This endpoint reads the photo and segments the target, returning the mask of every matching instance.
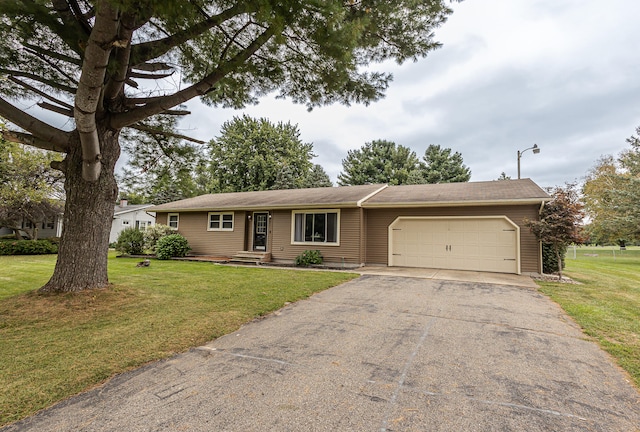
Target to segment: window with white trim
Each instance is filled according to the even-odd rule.
[[[297,244],[314,244],[339,245],[339,210],[320,210],[318,211],[292,211],[292,243]]]
[[[208,231],[233,231],[234,219],[234,212],[209,212],[209,220]]]
[[[177,213],[169,213],[167,217],[167,225],[172,228],[174,229],[178,229],[179,219],[179,214]]]

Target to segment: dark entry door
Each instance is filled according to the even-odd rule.
[[[254,213],[253,238],[253,250],[258,251],[266,251],[267,245],[268,221],[268,213]]]

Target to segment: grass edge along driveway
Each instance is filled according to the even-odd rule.
[[[109,274],[112,285],[109,289],[62,295],[41,295],[34,291],[48,280],[55,264],[55,256],[0,257],[0,389],[0,426],[16,421],[70,396],[103,382],[113,376],[152,361],[165,358],[234,331],[247,322],[278,309],[289,302],[293,302],[357,277],[354,273],[286,270],[245,267],[220,266],[209,263],[153,260],[150,267],[135,267],[139,260],[111,257],[109,263]]]
[[[576,249],[574,259],[574,250],[570,247],[566,259],[566,275],[581,283],[579,285],[539,282],[540,290],[563,308],[566,313],[574,319],[587,335],[595,339],[602,349],[609,353],[628,374],[635,387],[640,389],[640,247],[629,247],[624,251],[610,247],[582,247]]]

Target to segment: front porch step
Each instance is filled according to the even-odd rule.
[[[271,253],[267,252],[245,251],[239,251],[228,261],[232,262],[247,263],[254,263],[271,262]]]

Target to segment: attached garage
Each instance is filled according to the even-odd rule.
[[[389,227],[389,256],[388,261],[390,266],[415,267],[483,271],[520,274],[520,249],[519,244],[520,228],[505,216],[497,217],[398,217]]]
[[[540,210],[549,197],[542,189],[529,179],[520,180],[399,186],[389,186],[363,202],[365,226],[365,262],[370,265],[480,271],[519,274],[530,274],[541,273],[541,248],[539,242],[527,227],[527,220],[537,220]]]

